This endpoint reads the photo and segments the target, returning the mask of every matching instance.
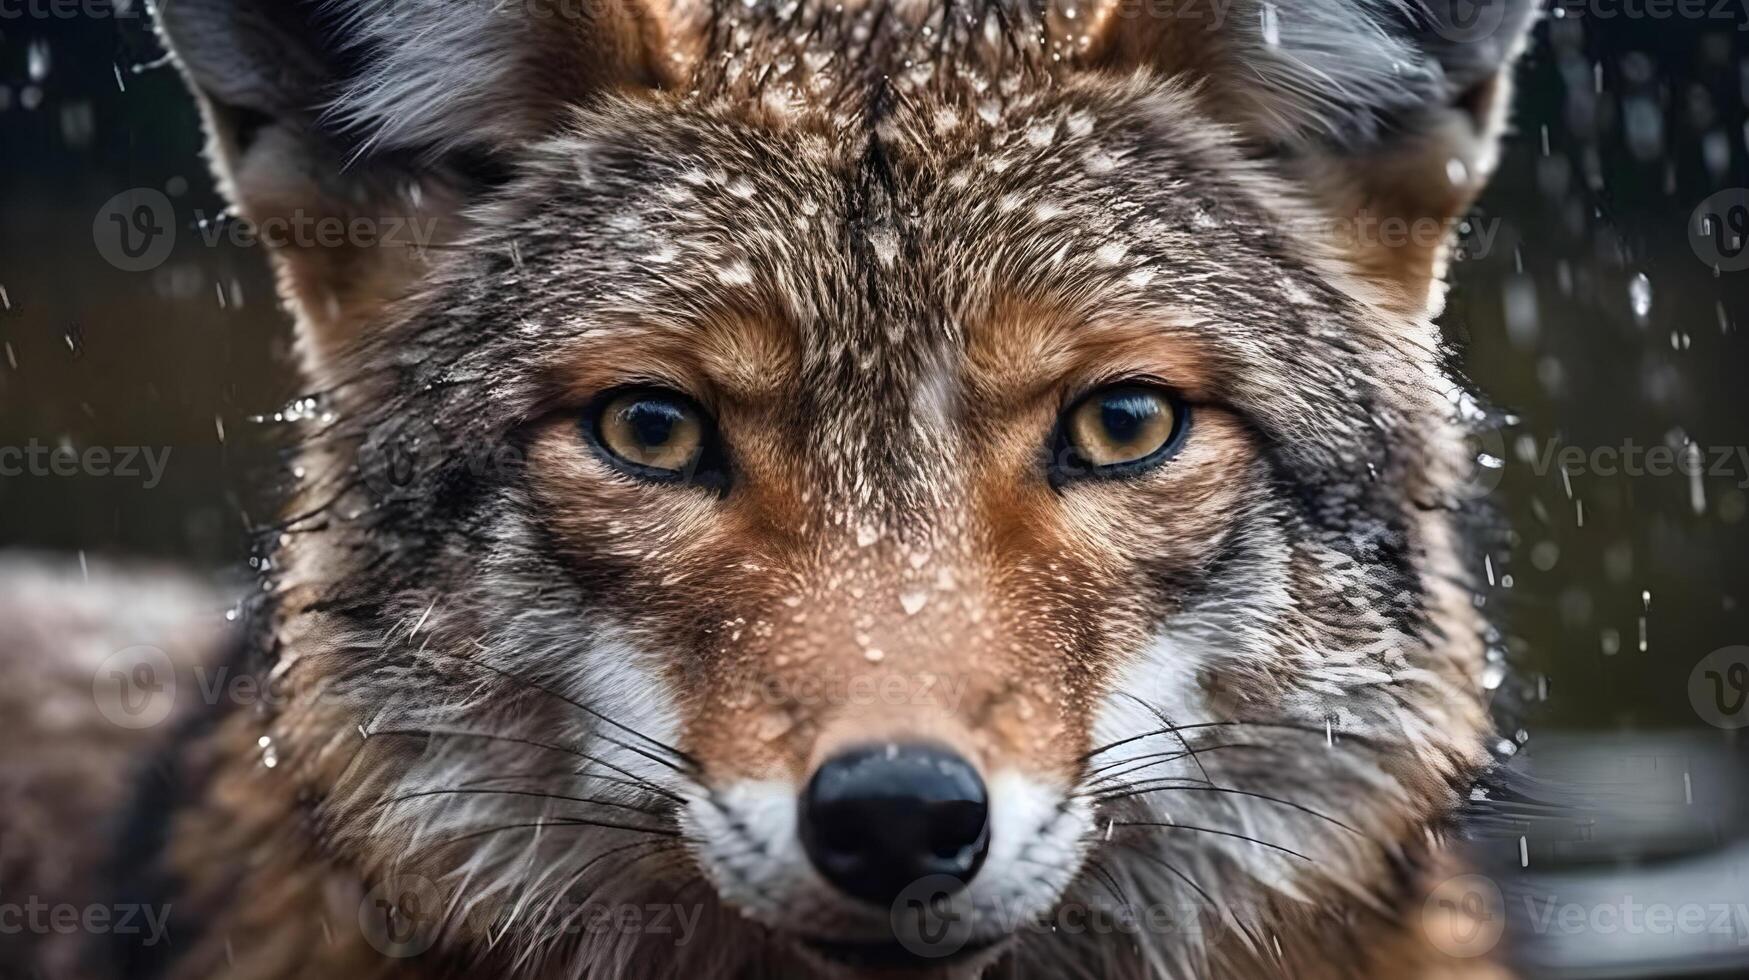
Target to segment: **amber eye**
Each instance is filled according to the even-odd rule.
[[[1096,390],[1079,400],[1064,414],[1061,426],[1063,453],[1057,476],[1063,480],[1079,475],[1116,475],[1135,472],[1166,460],[1180,440],[1188,412],[1168,390],[1144,383],[1124,383]]]
[[[674,391],[644,388],[611,393],[600,400],[588,421],[588,429],[600,451],[621,468],[635,476],[662,481],[710,482],[720,473],[712,454],[713,424],[696,402]]]

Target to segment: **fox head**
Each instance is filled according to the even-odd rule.
[[[259,723],[330,853],[371,881],[416,874],[443,897],[442,946],[587,975],[725,972],[778,961],[824,972],[908,968],[970,973],[1008,952],[1022,968],[1105,976],[1265,970],[1288,947],[1339,949],[1357,920],[1391,907],[1412,864],[1487,759],[1482,644],[1454,514],[1464,495],[1463,394],[1445,373],[1435,313],[1450,229],[1490,173],[1528,3],[1480,5],[1479,24],[1405,2],[1054,5],[727,0],[714,6],[353,0],[174,0],[160,22],[201,105],[220,182],[247,221],[299,214],[376,225],[372,242],[274,250],[312,398],[299,403],[303,475],[273,557],[270,669],[296,696]],[[654,894],[708,907],[713,939],[684,949],[648,931],[568,929],[586,902],[634,903]],[[1120,905],[1157,913],[1121,937],[1037,926],[1061,908]],[[951,925],[951,942],[907,924],[913,912]],[[394,227],[430,229],[423,247],[396,247]]]

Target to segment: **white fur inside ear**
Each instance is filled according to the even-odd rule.
[[[1209,31],[1218,50],[1209,95],[1222,101],[1215,115],[1237,119],[1255,137],[1279,145],[1329,140],[1351,146],[1381,137],[1381,125],[1397,124],[1417,111],[1448,106],[1465,90],[1506,67],[1517,54],[1536,6],[1528,0],[1483,0],[1474,4],[1444,4],[1422,0],[1216,0],[1201,24],[1173,25],[1178,31]]]
[[[1306,0],[1296,3],[1273,3],[1266,0],[1242,0],[1231,5],[1229,29],[1237,42],[1230,67],[1251,108],[1252,121],[1270,141],[1289,143],[1307,138],[1344,137],[1371,126],[1371,113],[1400,110],[1427,99],[1438,88],[1439,71],[1408,43],[1385,28],[1381,16],[1393,4],[1388,0]]]
[[[616,59],[624,61],[640,44],[610,34],[637,29],[630,16],[610,17],[614,4],[593,5],[600,16],[584,18],[578,10],[533,18],[527,5],[443,0],[350,0],[339,5],[340,35],[354,51],[370,57],[361,76],[350,83],[328,109],[330,117],[365,136],[368,146],[415,148],[434,155],[462,146],[499,147],[543,136],[569,107],[589,96],[588,82],[614,75]]]

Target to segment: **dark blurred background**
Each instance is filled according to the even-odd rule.
[[[1508,531],[1484,562],[1502,669],[1490,676],[1508,710],[1501,755],[1582,800],[1561,819],[1505,819],[1493,825],[1505,863],[1576,895],[1566,873],[1649,894],[1717,887],[1749,903],[1749,859],[1720,850],[1744,835],[1747,706],[1749,639],[1749,249],[1749,2],[1561,3],[1540,25],[1521,71],[1514,125],[1498,175],[1472,218],[1443,320],[1465,373],[1504,419],[1480,445],[1482,482]],[[249,530],[281,474],[272,414],[297,394],[287,319],[277,308],[261,249],[205,239],[201,225],[224,209],[202,160],[196,112],[152,36],[144,10],[92,0],[55,8],[49,0],[0,0],[0,446],[147,447],[171,452],[158,483],[150,475],[0,476],[0,548],[171,560],[220,573],[246,567]],[[136,187],[157,190],[169,200],[178,236],[168,260],[148,271],[126,272],[104,256],[106,201]],[[1677,946],[1619,970],[1652,940],[1622,935],[1551,947],[1546,927],[1521,938],[1547,976],[1662,975],[1699,963]],[[1735,936],[1704,940],[1749,959],[1749,911]],[[1650,879],[1693,859],[1701,878]],[[1699,458],[1703,473],[1680,473],[1667,461]]]

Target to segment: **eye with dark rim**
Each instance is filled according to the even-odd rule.
[[[1135,475],[1152,469],[1170,459],[1182,445],[1190,423],[1189,407],[1174,392],[1154,382],[1128,381],[1101,387],[1081,397],[1062,413],[1058,423],[1050,475],[1053,485],[1059,486],[1078,479],[1109,479]]]
[[[645,386],[610,390],[594,400],[584,414],[583,429],[590,446],[610,465],[629,476],[650,482],[702,486],[721,492],[727,487],[727,473],[714,421],[691,397],[660,387]]]

